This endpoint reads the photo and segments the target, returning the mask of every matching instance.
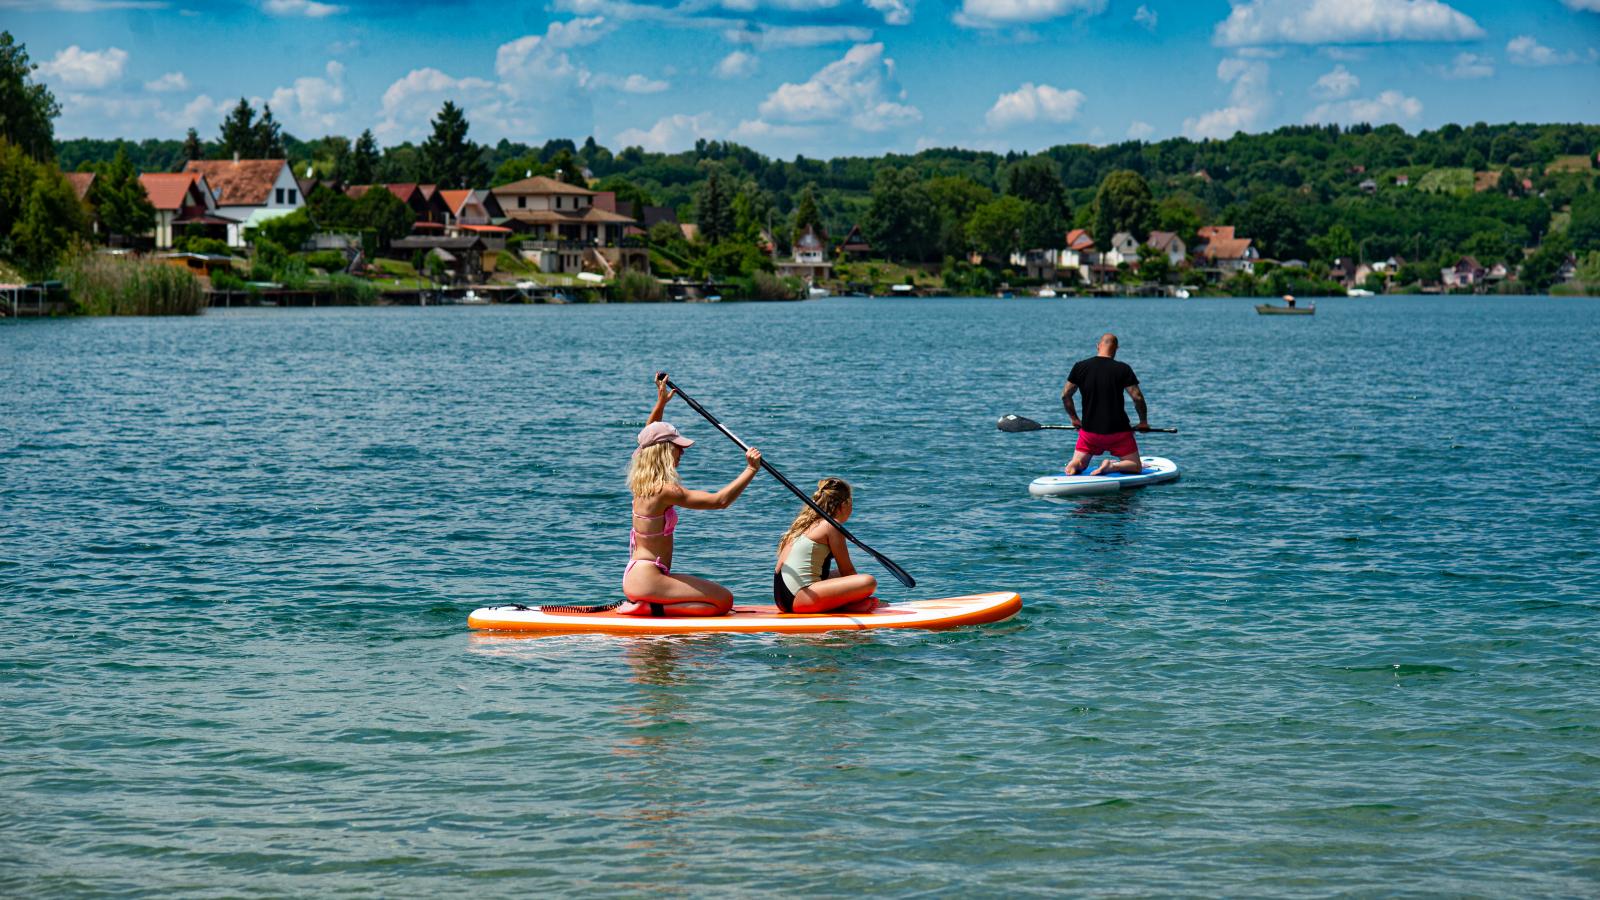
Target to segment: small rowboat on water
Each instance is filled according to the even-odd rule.
[[[1315,315],[1315,304],[1304,307],[1297,307],[1293,305],[1295,301],[1293,295],[1285,295],[1284,299],[1287,305],[1281,306],[1270,304],[1259,304],[1254,307],[1259,315]]]

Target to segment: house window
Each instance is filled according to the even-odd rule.
[[[278,205],[283,205],[285,201],[284,198],[284,189],[278,187],[275,191],[275,203]]]
[[[297,203],[297,189],[288,189],[287,193],[289,206]]]
[[[555,199],[556,210],[560,210],[562,207],[562,199],[559,195]]]
[[[518,208],[526,208],[526,196],[518,196],[517,200],[518,202]]]

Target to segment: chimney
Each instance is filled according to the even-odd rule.
[[[237,165],[240,161],[240,155],[239,151],[235,150],[233,154],[233,163]]]

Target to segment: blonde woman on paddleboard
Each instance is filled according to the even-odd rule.
[[[624,572],[623,591],[629,601],[618,608],[617,614],[647,616],[715,616],[729,613],[734,600],[730,590],[710,580],[671,571],[678,506],[698,510],[725,509],[739,497],[760,469],[761,452],[753,447],[745,453],[746,469],[720,490],[713,493],[687,489],[680,482],[677,466],[684,450],[695,442],[682,436],[676,427],[661,418],[674,392],[666,386],[666,374],[657,375],[657,400],[646,425],[639,433],[628,476],[632,500],[630,532],[630,558]]]
[[[840,530],[819,515],[809,506],[804,506],[780,541],[774,580],[774,603],[784,613],[867,613],[878,607],[878,601],[873,597],[878,584],[873,576],[857,573],[850,559],[846,542]],[[811,498],[827,514],[840,523],[846,521],[853,511],[851,486],[842,479],[824,478]],[[838,574],[830,574],[831,563],[837,563]]]

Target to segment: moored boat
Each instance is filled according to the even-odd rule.
[[[1298,307],[1282,306],[1271,304],[1258,304],[1254,307],[1259,315],[1314,315],[1316,306]]]

